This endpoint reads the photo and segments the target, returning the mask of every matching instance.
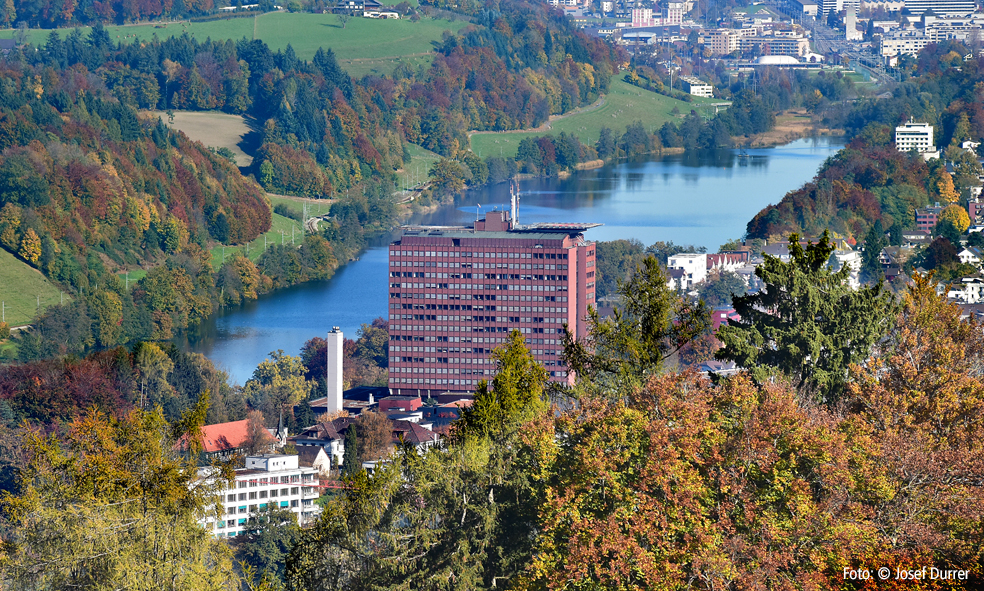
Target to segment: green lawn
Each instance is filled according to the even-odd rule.
[[[411,155],[412,161],[407,165],[405,165],[402,171],[398,173],[398,188],[401,189],[407,186],[414,186],[426,182],[429,171],[433,164],[439,160],[441,156],[422,147],[414,144],[408,144],[408,149]]]
[[[248,256],[250,260],[256,261],[262,253],[265,246],[271,246],[275,244],[291,244],[292,230],[295,244],[299,245],[303,237],[303,227],[301,223],[286,217],[276,214],[272,214],[272,225],[270,231],[250,243],[248,247]],[[226,259],[237,253],[246,255],[247,251],[245,246],[220,246],[211,249],[213,268],[217,269],[222,265],[224,255]]]
[[[715,108],[699,106],[723,102],[719,99],[711,99],[695,97],[692,103],[677,100],[633,86],[619,79],[613,79],[609,94],[605,96],[604,106],[594,109],[586,109],[582,112],[551,122],[551,129],[545,131],[492,133],[476,133],[471,136],[471,149],[484,158],[492,155],[515,156],[520,141],[525,138],[565,132],[576,135],[584,144],[597,142],[601,128],[606,126],[621,134],[629,124],[640,121],[651,130],[657,128],[670,119],[681,119],[693,109],[712,116]],[[675,106],[681,115],[670,114]]]
[[[124,281],[124,285],[132,289],[136,283],[147,275],[147,270],[141,269],[135,269],[128,272],[123,272],[117,273],[120,279]]]
[[[311,59],[319,47],[332,48],[342,66],[357,77],[374,71],[390,73],[402,60],[415,66],[430,61],[434,47],[432,42],[440,40],[445,30],[456,32],[469,23],[462,20],[453,21],[425,18],[413,24],[409,19],[390,20],[351,18],[343,29],[336,15],[276,12],[253,17],[246,17],[197,23],[183,22],[164,25],[142,25],[110,26],[106,29],[113,41],[130,42],[150,40],[155,34],[160,38],[179,36],[186,32],[195,39],[262,39],[274,51],[285,48],[289,42],[300,59]],[[43,44],[51,31],[34,29],[27,32],[27,39],[34,44]],[[0,30],[0,39],[15,38],[18,32],[12,29]],[[60,34],[64,39],[71,29],[61,29]],[[88,35],[89,28],[81,28],[83,34]]]
[[[70,296],[63,296],[59,289],[40,273],[7,251],[0,248],[0,300],[3,304],[5,320],[11,326],[20,326],[30,323],[37,313],[39,297],[42,311],[51,305],[69,301]]]

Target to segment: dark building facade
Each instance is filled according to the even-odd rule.
[[[547,369],[552,381],[568,381],[567,372],[561,361],[563,325],[568,324],[578,337],[585,333],[584,318],[588,305],[594,305],[595,243],[584,240],[583,231],[600,224],[513,224],[514,212],[492,211],[470,227],[406,227],[403,236],[389,247],[389,387],[394,394],[436,397],[445,392],[473,392],[480,379],[489,379],[494,370],[488,354],[504,342],[513,329],[521,330],[534,357]]]

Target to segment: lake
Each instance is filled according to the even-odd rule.
[[[671,155],[644,160],[615,163],[595,170],[578,172],[565,179],[543,178],[520,182],[519,223],[548,222],[592,222],[605,224],[586,233],[590,240],[637,239],[648,245],[660,240],[707,247],[712,253],[725,241],[743,236],[747,222],[766,205],[778,202],[785,194],[812,179],[823,162],[843,145],[835,139],[800,140],[774,148],[748,150],[746,155],[730,150],[698,154]],[[392,237],[385,237],[355,261],[340,269],[332,279],[304,284],[260,297],[257,301],[213,315],[202,327],[183,338],[182,347],[205,354],[230,375],[231,381],[243,384],[251,375],[253,370],[270,352],[280,349],[295,356],[307,339],[325,334],[334,326],[340,326],[348,338],[355,338],[359,326],[387,313],[387,244]],[[464,224],[474,220],[479,212],[508,207],[509,186],[502,184],[468,193],[463,198],[432,213],[413,215],[409,223],[443,225]]]

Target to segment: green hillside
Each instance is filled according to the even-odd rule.
[[[155,34],[160,39],[188,34],[201,41],[208,39],[261,39],[275,52],[290,44],[300,59],[311,59],[319,47],[332,48],[341,66],[357,77],[375,71],[389,73],[402,61],[414,66],[429,63],[434,46],[432,42],[440,40],[444,31],[456,32],[468,24],[465,20],[450,21],[424,17],[415,23],[408,19],[390,20],[352,18],[343,26],[336,15],[325,14],[275,12],[257,16],[204,22],[181,22],[166,24],[107,26],[106,31],[114,42],[150,41]],[[44,44],[51,30],[31,29],[26,32],[27,40],[33,44]],[[15,38],[19,32],[13,29],[0,30],[0,39]],[[63,39],[74,29],[58,29]],[[90,28],[82,26],[81,31],[86,36]]]
[[[37,313],[39,297],[42,311],[49,306],[63,301],[61,291],[39,272],[5,250],[0,249],[0,299],[3,303],[5,320],[11,326],[27,325]],[[69,301],[69,297],[64,295],[64,301]]]
[[[495,156],[515,156],[520,142],[525,138],[565,132],[575,135],[584,143],[594,143],[598,139],[601,129],[606,126],[620,133],[632,122],[641,121],[646,126],[653,129],[660,127],[665,122],[675,118],[680,119],[694,109],[709,116],[714,114],[714,108],[709,104],[722,102],[721,100],[695,97],[692,103],[682,101],[636,87],[618,79],[613,79],[610,89],[601,106],[588,107],[575,114],[563,117],[552,122],[549,129],[525,132],[481,132],[471,135],[471,148],[482,157]],[[680,112],[679,116],[672,113],[674,107]]]

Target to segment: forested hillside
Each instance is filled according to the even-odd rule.
[[[927,47],[913,66],[913,77],[893,89],[891,97],[859,102],[826,111],[826,124],[845,128],[852,139],[847,147],[829,160],[820,170],[814,181],[786,195],[780,203],[763,209],[747,226],[748,238],[763,238],[797,232],[816,237],[827,227],[859,242],[877,221],[889,233],[894,241],[900,240],[901,232],[915,227],[914,210],[931,202],[950,203],[967,199],[970,186],[976,184],[981,168],[973,155],[959,149],[961,141],[984,138],[984,95],[980,91],[984,82],[984,72],[980,59],[963,59],[969,50],[958,43],[947,42]],[[894,127],[911,118],[934,125],[936,145],[953,165],[952,175],[938,159],[927,163],[919,156],[899,153],[894,146]]]
[[[290,46],[274,54],[262,41],[198,41],[186,36],[143,44],[114,45],[99,25],[86,38],[76,31],[63,40],[54,31],[42,48],[26,48],[22,58],[38,68],[75,69],[94,78],[121,102],[142,109],[220,110],[253,117],[261,128],[260,149],[252,170],[266,189],[326,197],[351,187],[374,175],[389,179],[408,157],[403,142],[413,142],[452,158],[467,148],[467,130],[507,130],[541,125],[552,114],[565,112],[591,102],[606,89],[619,57],[615,49],[574,29],[562,16],[544,5],[508,0],[496,10],[481,11],[459,37],[448,33],[430,68],[421,71],[401,66],[392,77],[369,76],[355,81],[339,67],[331,50],[319,50],[310,62],[298,60]],[[307,180],[299,185],[292,180],[299,170]],[[287,158],[280,157],[285,148],[296,150]]]

